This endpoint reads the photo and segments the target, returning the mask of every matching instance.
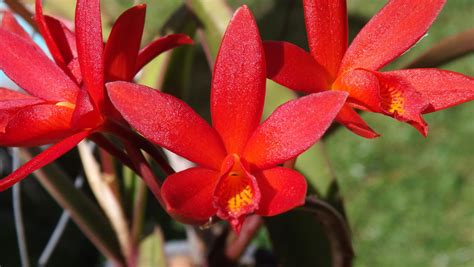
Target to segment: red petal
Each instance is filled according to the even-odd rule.
[[[85,88],[81,88],[81,90],[78,96],[74,110],[71,120],[71,126],[78,129],[91,128],[95,128],[103,122],[100,112],[96,109],[94,109],[91,98],[88,92]]]
[[[344,73],[337,78],[332,87],[333,89],[345,91],[349,93],[349,97],[348,102],[360,109],[373,111],[374,112],[381,112],[381,101],[379,81],[375,75],[369,71],[361,69],[356,69]]]
[[[294,157],[298,155],[307,149],[319,139],[330,125],[345,102],[348,93],[337,91],[328,91],[320,93],[311,94],[302,98],[288,102],[275,110],[270,116],[255,132],[249,140],[243,154],[243,158],[252,164],[254,164],[259,168],[266,168],[274,166]]]
[[[424,99],[425,99],[431,104],[423,113],[427,113],[436,111],[451,107],[474,99],[474,79],[470,77],[454,72],[436,69],[411,69],[409,70],[403,70],[387,72],[383,73],[386,75],[395,76],[407,83],[417,91],[422,94]]]
[[[146,5],[142,4],[133,7],[124,12],[116,21],[112,29],[105,47],[105,73],[107,81],[120,80],[131,81],[135,75],[135,69],[136,61],[140,46],[144,26],[146,9]]]
[[[236,232],[240,232],[239,231],[246,215],[253,213],[258,208],[260,200],[260,191],[254,176],[248,172],[236,154],[232,154],[227,157],[223,164],[223,168],[219,176],[219,180],[215,188],[213,201],[214,205],[217,209],[217,216],[223,219],[228,220]]]
[[[0,87],[0,110],[3,110],[19,108],[31,105],[40,104],[38,103],[44,102],[44,100],[28,95],[12,90]]]
[[[287,42],[265,41],[263,45],[266,57],[267,77],[280,84],[291,89],[308,93],[318,92],[324,90],[329,89],[329,78],[326,72],[314,59],[309,53],[295,45]]]
[[[11,32],[15,33],[24,38],[28,41],[32,43],[34,43],[30,36],[17,21],[12,13],[6,10],[3,14],[2,23],[1,27]]]
[[[46,23],[50,33],[60,52],[64,60],[67,65],[73,58],[77,57],[76,39],[75,35],[64,23],[57,19],[49,16],[44,16]]]
[[[342,124],[347,128],[356,134],[366,138],[375,138],[381,136],[369,127],[356,111],[346,104],[340,111],[336,117],[336,121]]]
[[[43,167],[51,162],[55,160],[70,150],[78,144],[78,143],[89,135],[89,131],[83,131],[85,132],[80,132],[68,137],[47,149],[29,161],[14,172],[8,176],[0,180],[0,191],[4,191],[12,186],[16,183],[20,181],[33,172]]]
[[[69,72],[72,76],[75,82],[80,85],[82,84],[82,75],[81,73],[79,61],[77,57],[76,57],[69,62],[68,66]]]
[[[307,188],[307,184],[303,175],[296,171],[287,168],[279,167],[268,169],[256,174],[257,180],[261,193],[261,198],[259,208],[256,212],[257,214],[265,216],[273,216],[287,211],[291,209],[304,204]]]
[[[100,4],[100,0],[77,0],[75,20],[78,57],[81,69],[83,80],[95,104],[99,107],[103,106],[105,94],[104,85],[104,69],[103,46],[103,42],[101,25]]]
[[[38,105],[26,107],[17,112],[14,117],[11,118],[5,129],[5,133],[0,135],[0,145],[5,146],[35,146],[47,144],[55,142],[75,132],[71,129],[70,124],[73,110],[70,108],[62,106],[47,104]]]
[[[318,63],[324,67],[333,78],[336,77],[341,61],[347,48],[348,38],[348,29],[346,0],[305,0],[303,4],[304,8],[305,20],[308,41],[311,53]]]
[[[359,67],[374,70],[378,70],[391,61],[403,53],[417,42],[426,32],[442,8],[446,0],[417,1],[409,0],[392,0],[387,3],[384,8],[369,21],[356,37],[350,46],[344,57],[341,68],[342,71]]]
[[[129,123],[139,132],[147,138],[156,143],[192,161],[214,169],[220,169],[221,164],[226,154],[222,143],[216,131],[212,128],[184,102],[170,95],[168,95],[147,87],[125,82],[113,82],[107,84],[108,93],[111,100],[114,105]]]
[[[218,180],[219,174],[217,171],[199,167],[195,167],[174,174],[168,177],[163,184],[162,189],[162,195],[167,207],[167,211],[175,218],[181,222],[195,224],[202,224],[208,222],[210,218],[215,215],[216,209],[212,204],[213,192]]]
[[[0,69],[4,71],[8,77],[14,81],[18,85],[32,95],[48,100],[55,101],[63,101],[74,102],[78,93],[79,89],[75,83],[36,46],[27,41],[23,38],[17,35],[0,28],[0,59]]]
[[[39,31],[43,37],[54,60],[64,69],[66,68],[67,64],[72,58],[72,53],[66,38],[64,34],[64,29],[60,22],[56,19],[49,17],[48,19],[43,15],[42,0],[36,0],[35,5],[35,13],[36,11],[35,19],[38,26]]]
[[[236,11],[225,32],[215,64],[211,92],[211,111],[213,126],[221,135],[228,153],[241,153],[247,140],[258,125],[260,121],[264,103],[266,70],[265,65],[264,52],[256,23],[249,9],[245,5]]]
[[[184,34],[172,34],[157,39],[153,41],[146,46],[142,49],[141,49],[137,58],[136,68],[136,72],[137,72],[157,56],[166,51],[185,44],[193,44],[193,40],[188,36]]]

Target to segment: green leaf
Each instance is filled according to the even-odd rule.
[[[299,210],[295,210],[290,212],[273,217],[265,218],[265,224],[270,235],[273,247],[274,253],[280,266],[285,267],[304,267],[308,266],[317,267],[331,267],[331,261],[330,257],[331,253],[330,247],[327,239],[320,224],[315,220],[314,215]]]
[[[207,49],[213,59],[217,56],[218,51],[222,37],[224,33],[228,23],[230,20],[232,15],[232,11],[225,1],[221,0],[207,1],[209,0],[195,0],[191,1],[186,1],[186,3],[193,11],[204,26],[204,40],[201,41],[208,45]]]
[[[161,231],[159,228],[155,228],[155,230],[141,242],[139,249],[138,267],[151,267],[149,266],[158,267],[166,267],[166,260],[164,252],[164,239]]]

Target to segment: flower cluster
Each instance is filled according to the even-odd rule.
[[[168,176],[159,190],[166,209],[173,217],[185,223],[202,224],[215,216],[228,221],[237,232],[248,215],[254,213],[265,216],[280,214],[304,203],[306,192],[306,181],[303,175],[294,170],[279,165],[295,158],[318,141],[334,120],[361,136],[371,138],[379,136],[362,119],[354,109],[380,113],[411,124],[425,136],[429,127],[420,115],[450,107],[474,99],[474,79],[458,73],[435,69],[414,69],[383,72],[379,70],[414,45],[425,33],[444,5],[444,0],[423,1],[391,0],[361,31],[348,47],[346,0],[304,0],[303,4],[310,53],[288,42],[270,41],[262,42],[255,20],[247,7],[243,6],[236,11],[224,35],[214,67],[210,100],[212,127],[182,101],[174,97],[132,82],[140,69],[161,52],[192,41],[186,35],[176,34],[158,39],[141,49],[140,44],[144,24],[145,6],[141,5],[129,9],[118,18],[105,45],[102,38],[99,1],[77,0],[75,32],[71,31],[59,20],[42,14],[41,0],[37,0],[35,20],[54,60],[50,60],[21,28],[10,13],[5,13],[0,30],[0,69],[29,94],[0,88],[0,146],[33,146],[56,143],[0,182],[0,189],[4,190],[34,171],[59,157],[85,138],[92,138],[103,132],[124,136],[122,132],[135,130],[151,142],[194,162],[197,166]],[[261,123],[267,77],[291,89],[309,94],[283,104]],[[126,156],[115,150],[115,155],[128,164]],[[107,143],[97,142],[107,148]]]

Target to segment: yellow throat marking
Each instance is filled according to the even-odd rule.
[[[394,87],[387,85],[386,85],[383,91],[382,96],[387,102],[386,103],[387,107],[387,111],[392,114],[396,113],[395,112],[399,115],[403,115],[405,112],[404,106],[405,104],[405,99],[401,91]]]
[[[252,202],[253,195],[251,187],[248,184],[246,187],[228,200],[227,205],[228,209],[230,213],[237,213],[244,207],[253,203]]]
[[[58,102],[54,105],[58,106],[67,107],[65,108],[75,109],[76,105],[72,103],[68,102]]]

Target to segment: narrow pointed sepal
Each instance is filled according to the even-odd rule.
[[[88,136],[90,132],[88,131],[83,131],[66,138],[65,139],[50,147],[29,161],[11,174],[4,178],[0,180],[0,191],[4,191],[25,178],[30,174],[46,165],[55,160],[70,150],[78,144],[82,140]]]
[[[255,20],[249,9],[245,5],[236,11],[228,26],[223,38],[215,63],[211,88],[211,114],[213,127],[220,133],[228,153],[241,153],[248,139],[260,122],[264,104],[266,75],[265,58],[261,40]]]
[[[243,152],[243,157],[251,164],[253,164],[259,168],[266,168],[271,167],[293,158],[303,152],[320,139],[334,119],[345,102],[348,94],[341,91],[328,91],[326,92],[311,94],[295,100],[283,104],[272,113],[267,120],[263,122],[250,138]]]
[[[381,136],[371,128],[360,116],[354,109],[347,104],[345,104],[341,109],[335,119],[339,123],[340,123],[348,129],[354,133],[360,136],[371,139]]]

